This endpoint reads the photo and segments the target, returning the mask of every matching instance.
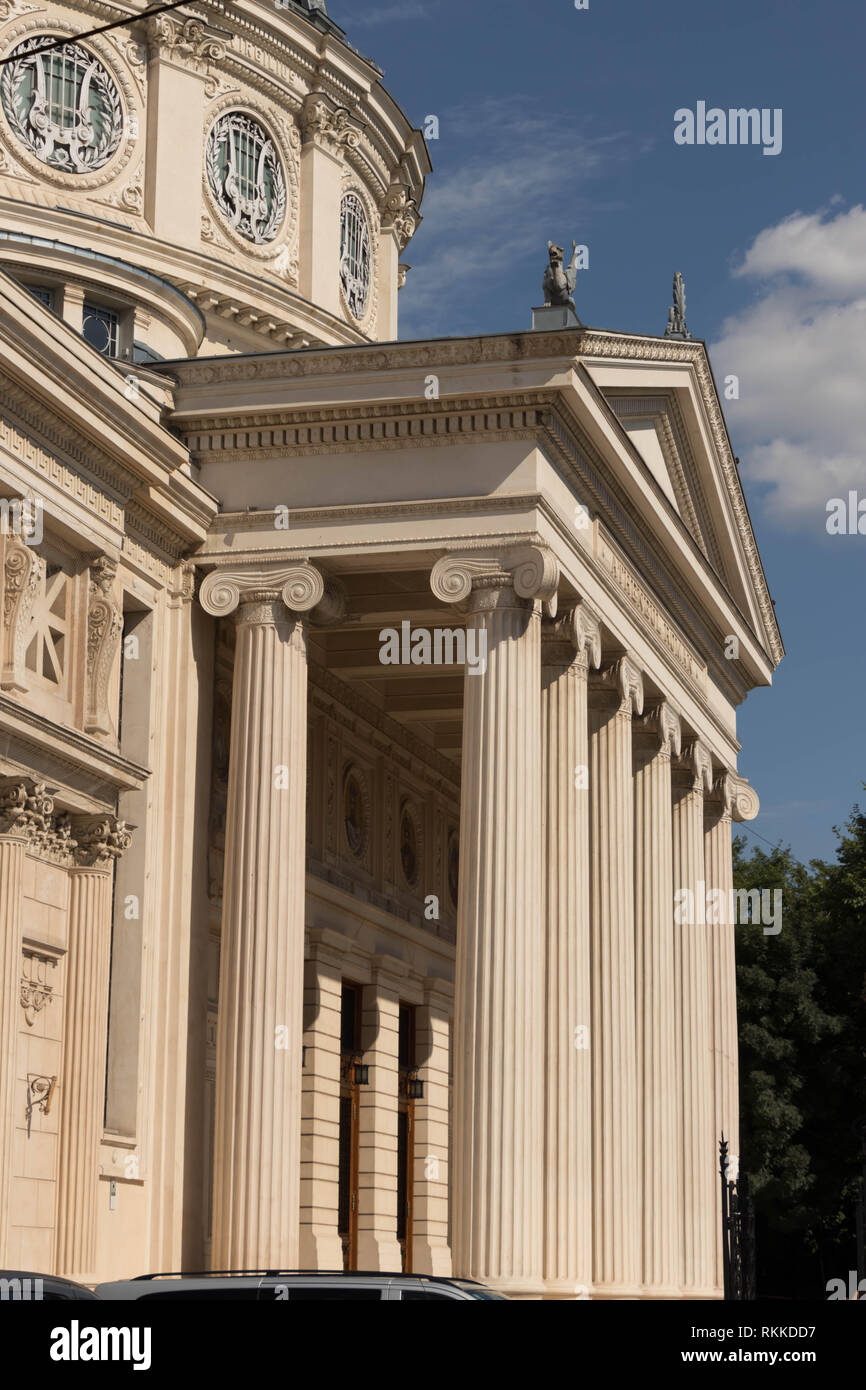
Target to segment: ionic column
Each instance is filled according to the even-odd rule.
[[[638,1210],[637,1095],[635,1029],[634,870],[634,798],[632,768],[632,712],[642,713],[643,689],[640,671],[627,656],[590,675],[590,814],[592,957],[593,1216],[593,1297],[638,1297],[640,1281],[640,1240]]]
[[[488,561],[454,556],[436,562],[430,581],[435,595],[447,602],[466,603],[467,634],[486,651],[486,667],[468,668],[465,677],[461,796],[460,860],[455,999],[453,1196],[453,1263],[457,1274],[477,1278],[517,1297],[539,1297],[543,1291],[542,1168],[544,1108],[543,951],[541,847],[540,599],[553,600],[559,569],[549,552],[533,546],[520,557]]]
[[[729,1155],[735,1166],[739,1153],[738,1041],[734,915],[731,910],[733,885],[732,844],[732,818],[738,821],[751,820],[759,811],[758,797],[746,781],[729,772],[723,772],[715,781],[711,796],[705,799],[705,865],[708,892],[713,892],[717,909],[709,914],[709,954],[714,1108],[714,1136],[717,1144],[723,1133],[729,1145]],[[716,1283],[721,1289],[722,1279],[720,1226],[716,1222],[715,1271]]]
[[[110,816],[74,816],[71,821],[74,863],[70,870],[70,892],[61,1103],[62,1107],[57,1188],[57,1271],[82,1283],[95,1278],[99,1149],[103,1131],[111,937],[113,861],[129,846],[131,836],[123,823]]]
[[[14,1267],[10,1244],[11,1213],[9,1203],[14,1156],[14,1136],[19,1116],[23,1121],[25,1096],[16,1089],[18,1025],[20,1010],[21,964],[21,928],[24,858],[28,843],[34,832],[36,817],[50,815],[54,803],[45,794],[45,786],[22,778],[5,777],[0,780],[0,1268]]]
[[[217,617],[237,610],[226,831],[217,1046],[212,1263],[214,1268],[297,1268],[299,1244],[301,1092],[306,790],[307,630],[305,616],[324,595],[323,577],[312,566],[300,564],[286,568],[214,570],[203,582],[199,596],[206,611]]]
[[[407,968],[397,961],[377,961],[373,960],[373,983],[362,988],[361,1051],[368,1068],[368,1085],[359,1087],[358,1146],[358,1268],[364,1270],[400,1270],[402,1257],[397,1232],[400,978]]]
[[[589,795],[589,739],[587,684],[589,666],[599,667],[601,656],[599,621],[580,603],[563,617],[542,625],[542,820],[546,870],[545,897],[545,997],[546,1019],[544,1194],[544,1276],[546,1297],[572,1298],[588,1295],[592,1280],[592,1128]]]
[[[706,748],[696,739],[685,748],[672,773],[673,813],[673,857],[675,968],[677,994],[675,1018],[682,1106],[682,1182],[683,1296],[688,1297],[713,1297],[715,1288],[714,1225],[720,1219],[716,1175],[716,1142],[713,1131],[713,1091],[709,983],[709,944],[706,920],[706,876],[704,864],[703,793],[711,788],[711,762]]]
[[[638,1159],[641,1178],[642,1283],[645,1295],[658,1298],[678,1297],[682,1283],[680,1097],[673,1021],[675,1010],[671,756],[681,754],[681,729],[679,717],[663,699],[634,722],[635,859],[636,1043],[638,1087]]]
[[[300,1265],[308,1269],[341,1269],[343,1264],[343,1251],[338,1229],[339,1205],[339,1122],[341,1039],[342,950],[328,943],[329,932],[316,932],[305,967],[304,1018],[305,1026],[303,1037],[305,1053],[302,1081],[302,1116],[300,1198]]]
[[[449,1277],[452,1272],[451,1254],[448,1243],[448,1161],[450,1012],[453,1006],[450,991],[446,993],[439,982],[427,982],[424,989],[424,1003],[416,1009],[416,1056],[419,1076],[424,1083],[423,1097],[415,1102],[413,1151],[415,1203],[414,1207],[412,1268],[415,1273]]]

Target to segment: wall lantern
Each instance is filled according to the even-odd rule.
[[[365,1085],[369,1084],[369,1065],[362,1062],[360,1059],[361,1054],[356,1054],[353,1058],[353,1075],[354,1083],[358,1085]]]
[[[424,1082],[418,1078],[416,1071],[410,1073],[407,1079],[407,1095],[409,1099],[422,1099],[424,1091]]]

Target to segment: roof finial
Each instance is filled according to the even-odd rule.
[[[664,336],[682,339],[692,338],[686,327],[686,300],[684,282],[682,274],[678,271],[674,274],[673,285],[673,306],[669,309],[668,320]]]

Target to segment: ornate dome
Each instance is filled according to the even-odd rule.
[[[102,351],[128,361],[396,338],[399,258],[415,227],[429,161],[423,140],[382,86],[379,69],[352,49],[320,0],[241,0],[229,7],[199,3],[83,38],[88,31],[124,16],[113,4],[71,0],[36,10],[25,0],[0,1],[0,264]]]

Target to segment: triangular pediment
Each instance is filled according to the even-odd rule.
[[[633,392],[618,394],[605,392],[605,397],[668,499],[675,508],[705,556],[722,579],[728,581],[712,515],[695,463],[682,416],[674,393],[653,393]]]
[[[625,435],[709,564],[764,645],[775,666],[784,652],[738,472],[704,344],[698,341],[681,342],[588,332],[581,357],[594,384]]]

